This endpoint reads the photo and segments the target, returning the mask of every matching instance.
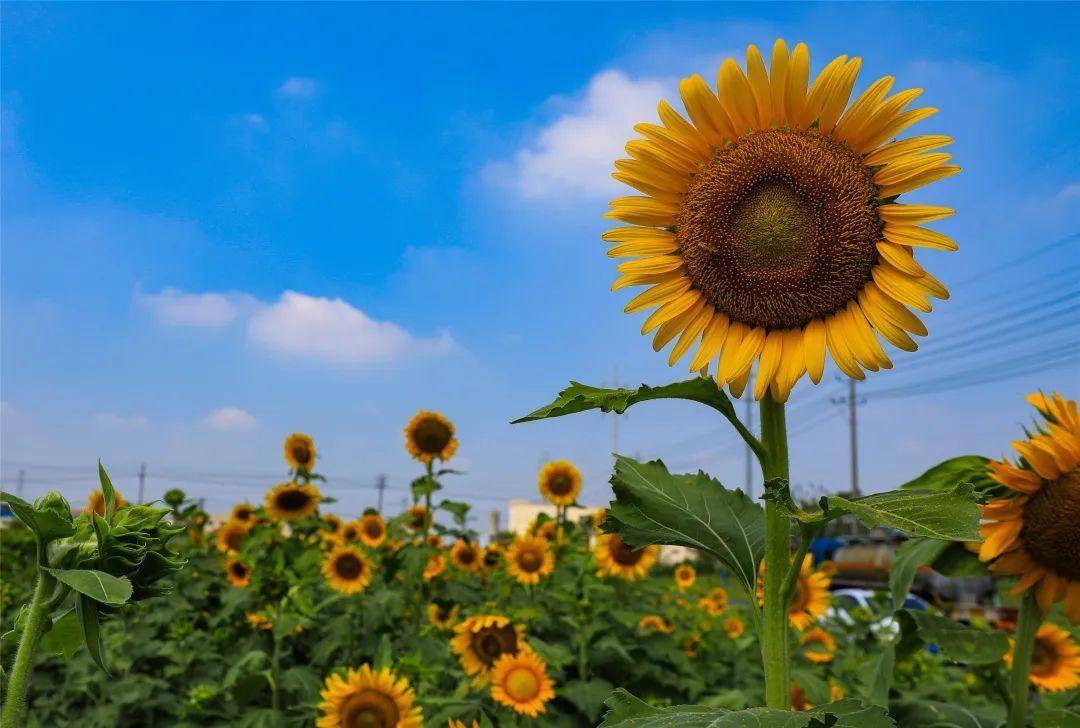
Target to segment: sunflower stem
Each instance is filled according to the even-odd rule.
[[[1019,610],[1018,623],[1015,631],[1012,666],[1009,681],[1009,690],[1011,697],[1006,728],[1024,728],[1026,724],[1027,712],[1030,691],[1029,676],[1037,631],[1042,621],[1042,612],[1034,596],[1034,589],[1029,589],[1023,596]]]
[[[762,653],[765,673],[766,707],[786,710],[790,708],[790,662],[788,639],[788,613],[785,590],[789,570],[797,568],[790,564],[790,519],[771,501],[765,501],[766,527],[764,593]],[[760,403],[761,439],[766,452],[762,465],[765,481],[776,478],[788,479],[789,469],[786,424],[784,404],[773,400],[767,393]]]
[[[3,728],[15,728],[20,725],[20,718],[25,706],[25,698],[30,680],[31,667],[38,642],[48,619],[48,604],[56,580],[43,569],[39,569],[38,578],[32,598],[28,608],[28,613],[7,685],[6,693],[0,724]]]

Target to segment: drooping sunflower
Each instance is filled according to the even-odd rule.
[[[1021,579],[1012,593],[1018,594],[1033,588],[1040,607],[1045,613],[1056,601],[1064,601],[1065,614],[1073,624],[1080,624],[1080,471],[1080,417],[1075,400],[1068,400],[1056,393],[1049,396],[1039,393],[1027,398],[1044,419],[1028,439],[1012,443],[1020,458],[1016,466],[1003,459],[989,464],[992,477],[1014,493],[1012,497],[996,499],[982,507],[983,521],[980,530],[983,540],[979,553],[980,560],[995,562],[988,568],[995,573],[1017,576]]]
[[[1043,623],[1036,633],[1035,643],[1029,677],[1029,681],[1041,690],[1052,692],[1057,692],[1080,687],[1080,647],[1066,630],[1050,623]],[[1013,654],[1013,641],[1010,639],[1010,648],[1004,657],[1006,664],[1011,667]]]
[[[359,537],[363,544],[372,548],[376,548],[384,542],[387,536],[387,531],[386,526],[382,518],[378,514],[370,513],[362,516],[359,523]],[[419,529],[422,530],[422,524]]]
[[[430,603],[427,608],[427,615],[432,625],[441,630],[449,629],[454,626],[460,608],[458,604],[449,605],[437,603]]]
[[[256,507],[248,503],[242,503],[233,506],[231,513],[231,520],[246,523],[256,521],[255,513]]]
[[[436,459],[446,462],[454,456],[458,445],[453,424],[438,412],[425,411],[421,410],[409,421],[404,430],[407,451],[415,459],[426,464]]]
[[[251,571],[247,564],[237,559],[233,558],[228,560],[226,567],[226,572],[228,580],[235,586],[244,587],[249,584]]]
[[[292,468],[310,471],[314,465],[316,457],[316,452],[313,439],[308,435],[301,433],[292,433],[285,440],[283,446],[285,460]]]
[[[356,548],[348,546],[338,546],[324,557],[322,571],[329,586],[340,593],[348,595],[362,592],[368,585],[372,578],[373,567],[363,552]]]
[[[553,572],[555,559],[552,551],[547,540],[539,536],[532,536],[527,535],[516,538],[506,553],[507,572],[523,585],[534,585]]]
[[[425,506],[417,504],[412,506],[407,510],[404,525],[413,532],[422,532],[429,521],[429,515]]]
[[[644,578],[658,558],[659,546],[648,546],[638,549],[633,549],[626,545],[619,535],[611,533],[599,535],[593,550],[600,576],[613,576],[628,580]]]
[[[692,587],[696,580],[696,571],[693,566],[686,564],[681,564],[674,571],[674,579],[680,592],[684,592]]]
[[[827,663],[832,660],[836,651],[836,643],[833,637],[825,630],[819,628],[815,628],[807,631],[800,639],[800,643],[804,648],[802,652],[807,659],[816,663]]]
[[[730,639],[735,639],[741,636],[745,630],[745,625],[742,620],[732,617],[724,620],[723,627],[725,632]]]
[[[474,542],[466,541],[462,539],[456,541],[450,551],[451,559],[454,566],[465,571],[476,573],[483,568],[482,553],[480,547]]]
[[[437,553],[430,556],[422,574],[422,578],[426,581],[430,581],[442,574],[446,566],[446,556],[441,553]]]
[[[423,717],[421,707],[414,705],[415,697],[407,679],[398,677],[386,667],[377,672],[365,663],[359,670],[350,668],[344,676],[335,674],[327,678],[326,687],[320,694],[323,700],[318,706],[322,714],[316,721],[317,728],[356,728],[360,726],[377,726],[387,728],[423,728]]]
[[[250,524],[241,521],[229,520],[218,529],[216,536],[216,545],[219,550],[229,553],[236,553],[240,548],[250,529]]]
[[[91,492],[88,497],[88,504],[85,512],[88,513],[94,512],[103,517],[105,516],[105,498],[102,490],[98,489]],[[126,505],[126,503],[118,490],[115,491],[115,507],[118,509]]]
[[[574,503],[581,491],[582,479],[580,472],[571,462],[563,460],[549,462],[544,465],[538,476],[538,485],[541,495],[549,502],[557,506],[567,506]]]
[[[675,627],[670,621],[659,615],[646,615],[641,618],[638,625],[640,629],[667,634],[674,632]]]
[[[533,717],[546,712],[546,703],[555,697],[552,680],[547,674],[547,666],[539,656],[527,647],[516,654],[505,654],[498,658],[491,671],[492,696],[493,700],[512,709],[519,714],[524,714]]]
[[[616,161],[615,178],[645,194],[615,199],[606,217],[629,224],[604,233],[611,258],[634,258],[620,264],[614,288],[648,286],[624,308],[628,314],[657,307],[641,329],[644,335],[656,330],[653,345],[657,351],[677,339],[668,361],[672,366],[700,340],[689,370],[703,372],[716,360],[716,380],[741,395],[754,360],[759,360],[753,396],[759,399],[768,391],[781,402],[805,373],[817,384],[822,376],[827,351],[846,376],[863,380],[864,371],[892,367],[876,335],[908,352],[917,347],[909,334],[926,335],[926,329],[909,309],[930,312],[928,297],[948,298],[945,287],[915,262],[912,247],[955,251],[954,241],[921,225],[953,214],[949,208],[898,203],[897,196],[959,172],[946,154],[934,151],[952,142],[948,136],[930,135],[892,141],[903,130],[936,112],[931,108],[904,110],[922,91],[914,88],[888,96],[894,78],[878,79],[848,105],[862,59],[840,56],[828,64],[808,88],[810,55],[804,43],[790,51],[782,39],[774,44],[769,70],[756,46],[748,46],[746,73],[731,57],[719,68],[717,93],[698,74],[682,80],[679,88],[689,121],[664,101],[659,102],[660,124],[638,124],[634,130],[644,136],[625,145],[630,158]]]
[[[795,591],[789,606],[789,621],[798,630],[803,631],[819,618],[823,616],[828,608],[830,595],[829,590],[831,579],[827,572],[812,569],[811,556],[807,555],[801,564],[799,574],[796,580]],[[758,602],[762,605],[764,598],[764,583],[765,559],[760,563],[757,591]]]
[[[498,658],[504,655],[515,655],[525,647],[525,632],[522,626],[512,624],[508,618],[500,615],[479,615],[464,619],[454,628],[455,634],[451,641],[451,649],[457,655],[466,674],[475,677],[481,682],[486,682],[492,668]]]
[[[362,540],[362,525],[360,521],[354,520],[343,522],[338,535],[339,542],[345,544],[354,543],[359,540]]]
[[[310,483],[302,485],[294,481],[289,483],[282,483],[267,492],[265,499],[265,510],[270,517],[288,521],[293,521],[308,517],[315,514],[322,497],[320,490]]]

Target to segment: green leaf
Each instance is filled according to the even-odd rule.
[[[99,474],[99,479],[105,503],[105,517],[106,521],[111,522],[116,509],[116,491],[99,458],[98,464]]]
[[[763,508],[752,501],[741,491],[729,490],[702,472],[695,474],[671,475],[660,460],[643,463],[618,455],[611,482],[616,498],[601,525],[605,532],[619,534],[632,548],[655,544],[678,545],[705,551],[721,561],[739,580],[748,593],[752,593],[756,582],[757,566],[764,554],[765,521]]]
[[[611,683],[599,678],[595,678],[587,681],[579,680],[566,682],[560,689],[560,695],[569,701],[584,715],[588,718],[590,725],[594,724],[604,706],[607,696],[611,694],[613,687]]]
[[[443,487],[434,479],[425,475],[412,481],[411,487],[414,499],[419,500],[430,494],[439,490]]]
[[[35,504],[31,504],[7,492],[0,491],[0,499],[8,504],[12,512],[23,523],[38,537],[43,546],[54,540],[71,536],[74,532],[74,526],[71,520],[70,512],[66,514],[66,518],[54,510],[41,508]]]
[[[1033,721],[1034,728],[1077,728],[1080,724],[1080,705],[1073,708],[1051,708],[1041,705],[1037,705],[1034,710]]]
[[[887,707],[889,693],[893,681],[896,651],[894,644],[882,645],[877,653],[866,664],[866,668],[862,675],[862,695],[867,702],[876,705]]]
[[[45,570],[51,574],[61,582],[78,592],[104,604],[111,605],[118,605],[126,603],[131,597],[133,589],[130,581],[125,577],[116,577],[104,572],[90,569],[73,569],[69,570],[46,568]]]
[[[1003,631],[973,628],[939,615],[924,611],[906,610],[917,626],[919,637],[926,643],[936,645],[948,660],[956,662],[975,665],[992,664],[998,663],[1009,648],[1009,640]]]
[[[379,670],[393,667],[393,658],[390,635],[388,634],[383,634],[379,644],[379,647],[374,660],[374,669]]]
[[[977,492],[981,493],[998,485],[989,475],[988,467],[989,459],[979,455],[966,455],[952,458],[935,465],[919,476],[899,486],[902,490],[950,490],[962,483],[971,483]]]
[[[42,650],[53,654],[61,655],[66,659],[70,659],[84,642],[82,630],[76,609],[72,608],[59,618],[53,621],[51,629],[43,635],[39,643]]]
[[[99,603],[81,593],[76,599],[76,612],[82,628],[84,639],[90,654],[95,663],[109,676],[109,671],[105,664],[101,640],[99,616]]]
[[[471,506],[467,503],[448,500],[443,500],[438,506],[439,509],[445,510],[451,513],[455,522],[459,527],[464,528],[467,521],[468,512]]]
[[[898,728],[999,728],[1004,722],[999,718],[978,713],[961,706],[931,701],[915,700],[893,701],[890,706],[891,715],[895,718]]]
[[[915,537],[902,544],[894,554],[889,569],[889,580],[892,603],[894,611],[902,607],[920,566],[931,564],[950,546],[951,542],[921,537]]]

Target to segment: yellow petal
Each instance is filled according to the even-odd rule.
[[[608,249],[607,253],[608,257],[615,258],[662,255],[674,253],[678,250],[678,244],[671,240],[648,240],[640,242],[631,242],[615,245]]]
[[[656,274],[636,274],[619,276],[611,288],[612,291],[617,291],[629,287],[645,285],[651,285],[681,280],[689,280],[685,275],[685,269],[679,269],[670,273]]]
[[[804,331],[803,339],[805,367],[810,379],[816,384],[820,382],[823,372],[826,353],[826,324],[820,319],[814,319],[807,324]]]
[[[884,166],[875,173],[873,179],[875,184],[884,187],[896,184],[927,170],[940,166],[952,158],[952,154],[937,152],[903,157]]]
[[[681,256],[669,255],[659,255],[651,257],[627,261],[617,265],[617,271],[624,274],[659,273],[664,273],[672,271],[682,266],[683,262]]]
[[[792,52],[788,62],[785,93],[785,106],[787,121],[793,125],[799,125],[799,121],[802,117],[806,103],[806,91],[809,75],[809,66],[810,60],[808,48],[805,43],[799,43]]]
[[[889,143],[873,151],[864,158],[864,163],[868,166],[879,166],[908,155],[924,153],[952,143],[953,139],[944,135],[923,135]]]
[[[879,332],[889,342],[902,350],[911,352],[916,351],[918,347],[915,341],[899,326],[893,322],[875,305],[871,302],[864,289],[859,294],[857,298],[861,311],[875,330]]]
[[[730,322],[721,352],[716,375],[717,381],[722,384],[728,381],[744,337],[749,333],[749,328],[740,322]]]
[[[819,133],[827,134],[831,133],[850,99],[851,92],[861,66],[861,58],[855,58],[848,61],[838,73],[827,94],[819,119]]]
[[[740,398],[744,391],[751,371],[749,366],[742,375],[729,382],[728,385],[729,391],[732,397],[736,398]]]
[[[738,352],[732,363],[732,369],[727,373],[730,379],[737,378],[750,369],[754,360],[760,353],[765,342],[766,334],[765,328],[754,327],[744,336],[740,344]]]
[[[648,197],[631,196],[614,199],[610,204],[611,209],[603,215],[610,219],[614,219],[633,224],[658,227],[669,227],[674,225],[677,212],[676,206]]]
[[[644,335],[666,322],[681,314],[699,301],[701,297],[700,292],[695,289],[690,289],[662,305],[648,317],[642,327],[641,332]]]
[[[693,147],[683,142],[678,135],[663,126],[649,123],[638,123],[633,127],[634,131],[640,134],[648,140],[689,164],[693,165],[708,161],[708,157],[698,153]]]
[[[675,365],[678,360],[682,358],[689,349],[703,333],[711,322],[715,314],[714,309],[702,299],[700,307],[696,307],[696,314],[691,322],[687,326],[673,348],[668,360],[669,366]]]
[[[927,336],[927,330],[919,318],[906,308],[900,302],[884,293],[875,283],[868,283],[862,291],[872,306],[890,321],[904,330],[919,336]]]
[[[663,167],[639,160],[631,159],[620,159],[615,162],[616,171],[636,177],[658,188],[675,193],[681,193],[686,191],[690,177],[687,175],[675,172],[667,167]]]
[[[652,165],[664,171],[685,177],[690,174],[697,171],[697,164],[689,162],[669,149],[645,139],[632,139],[626,143],[624,149],[632,158]]]
[[[756,46],[750,45],[747,51],[747,79],[753,95],[757,111],[757,123],[755,128],[761,129],[769,127],[772,119],[771,102],[771,90],[769,76],[765,66],[763,58]]]
[[[785,101],[789,54],[786,44],[782,39],[778,39],[774,45],[770,63],[770,103],[772,111],[772,117],[778,126],[783,124],[787,119]]]
[[[728,57],[722,64],[718,74],[718,87],[720,104],[730,119],[735,133],[740,136],[757,127],[757,107],[748,82],[742,70],[734,59]]]
[[[724,342],[728,329],[729,321],[726,315],[717,311],[702,338],[702,342],[690,365],[690,371],[696,371],[707,365],[719,352]]]
[[[907,306],[928,313],[932,310],[932,305],[924,298],[924,293],[918,286],[914,284],[914,280],[886,263],[881,263],[873,268],[872,275],[874,281],[883,293]]]
[[[653,345],[654,351],[659,351],[676,336],[683,333],[701,311],[704,304],[700,299],[683,312],[662,324],[654,337]]]
[[[882,187],[879,192],[880,198],[890,198],[946,178],[961,172],[961,167],[954,165],[942,165],[942,166],[927,170],[894,184]]]
[[[898,245],[887,241],[881,241],[876,244],[877,250],[885,260],[903,272],[913,276],[919,276],[924,275],[925,271],[915,260],[910,247]]]
[[[774,397],[781,402],[785,402],[794,386],[806,371],[805,363],[804,342],[805,338],[802,329],[792,329],[784,332],[782,359],[780,367],[774,377]]]
[[[635,313],[649,307],[660,305],[680,295],[691,287],[691,282],[688,277],[680,276],[671,280],[660,283],[639,294],[624,306],[624,312],[630,314]]]
[[[888,241],[900,245],[929,248],[953,252],[958,249],[957,244],[950,238],[942,233],[913,225],[902,224],[887,222],[883,231],[884,236]],[[884,209],[894,205],[886,205],[878,209]]]
[[[669,231],[655,228],[632,226],[625,226],[610,229],[604,232],[601,237],[607,242],[620,243],[664,242],[675,243],[675,234]]]
[[[865,380],[865,375],[859,367],[845,341],[844,323],[839,319],[839,313],[825,319],[826,333],[826,339],[829,351],[838,367],[848,376],[857,380]]]
[[[852,328],[861,344],[863,355],[871,357],[875,365],[883,369],[891,369],[893,365],[874,333],[873,329],[856,301],[851,301],[848,306],[848,313]]]
[[[916,225],[948,217],[955,214],[954,210],[945,207],[925,205],[912,205],[894,203],[878,206],[878,213],[881,219],[887,223],[906,225]]]
[[[876,148],[895,136],[905,129],[937,113],[938,109],[930,107],[911,110],[901,113],[891,122],[874,135],[869,136],[857,151],[868,151]]]
[[[858,132],[852,134],[846,141],[856,152],[865,153],[872,151],[881,143],[870,145],[869,140],[880,136],[881,132],[895,122],[902,109],[922,93],[922,89],[909,89],[900,92],[885,100],[871,114]],[[890,138],[886,136],[882,140]]]
[[[818,119],[827,100],[833,84],[837,83],[838,76],[842,73],[847,61],[847,55],[842,55],[829,62],[814,81],[806,98],[806,103],[797,125],[804,128],[809,126]]]
[[[683,118],[667,101],[661,100],[658,105],[658,114],[664,125],[686,145],[693,149],[701,156],[707,158],[711,153],[711,148],[708,142],[694,126]]]
[[[858,133],[891,88],[894,82],[893,76],[886,76],[872,83],[850,107],[837,124],[832,136],[844,142],[851,136]]]
[[[768,332],[761,352],[757,370],[755,374],[754,389],[754,399],[759,400],[763,397],[780,366],[781,360],[784,335],[782,331],[777,330]]]
[[[844,343],[858,364],[869,371],[878,371],[880,367],[877,358],[872,350],[866,343],[852,314],[850,307],[839,310],[835,315],[844,338]]]
[[[620,172],[616,172],[611,175],[616,180],[627,185],[644,194],[649,196],[658,201],[674,205],[680,204],[683,196],[679,193],[673,193],[650,183],[634,175],[627,174]]]
[[[712,146],[723,148],[726,138],[735,138],[717,98],[702,77],[696,74],[679,82],[679,90],[686,109],[694,125]]]

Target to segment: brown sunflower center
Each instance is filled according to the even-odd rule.
[[[500,560],[500,555],[498,551],[492,549],[485,551],[483,561],[485,566],[489,567],[493,567],[497,566]]]
[[[357,532],[355,527],[350,526],[343,527],[341,535],[345,540],[350,541],[357,539]]]
[[[476,555],[472,548],[466,547],[458,549],[458,556],[457,556],[459,563],[470,565],[474,563],[476,559]]]
[[[558,473],[549,478],[548,483],[548,488],[551,493],[556,496],[561,496],[569,494],[572,490],[573,486],[573,480],[569,475],[562,473]]]
[[[542,558],[540,554],[532,550],[521,552],[518,557],[518,566],[524,571],[530,573],[538,571],[542,563]]]
[[[375,521],[369,521],[364,524],[365,534],[371,538],[379,538],[383,533],[383,526],[381,522]],[[414,514],[414,519],[418,518]],[[421,521],[422,517],[420,517]]]
[[[354,554],[348,553],[340,556],[335,560],[334,565],[335,571],[339,577],[343,579],[352,580],[357,578],[364,572],[364,565],[361,559]]]
[[[517,632],[510,624],[500,627],[486,627],[473,634],[470,643],[471,648],[481,663],[489,667],[503,654],[515,654],[518,650]]]
[[[610,543],[610,553],[613,560],[617,563],[624,566],[631,566],[635,565],[640,561],[644,554],[644,549],[631,549],[619,536],[612,536]]]
[[[243,506],[245,507],[238,507],[235,512],[235,519],[242,521],[246,521],[250,519],[253,513],[253,509],[249,507]]]
[[[312,457],[311,449],[305,444],[300,443],[292,445],[291,451],[294,460],[302,466],[310,464]]]
[[[239,550],[243,543],[245,535],[245,531],[238,529],[234,529],[227,532],[225,541],[230,550]]]
[[[238,562],[234,562],[230,567],[232,573],[234,577],[241,579],[247,576],[248,572],[247,567],[243,564]]]
[[[1053,673],[1057,665],[1058,659],[1058,651],[1053,643],[1043,638],[1037,638],[1035,642],[1030,670],[1033,675],[1040,676],[1044,676]]]
[[[1022,537],[1026,550],[1037,563],[1073,580],[1080,580],[1080,530],[1077,526],[1080,521],[1080,468],[1075,468],[1046,483],[1024,504]]]
[[[691,280],[717,310],[744,324],[775,329],[793,328],[842,309],[869,282],[881,230],[871,173],[848,147],[811,131],[772,129],[755,132],[717,153],[691,181],[676,226],[676,237]]]
[[[449,443],[452,437],[452,431],[444,422],[433,418],[425,418],[415,426],[413,433],[413,439],[415,444],[424,454],[437,455],[441,453]]]
[[[276,500],[277,507],[281,510],[287,512],[298,512],[303,510],[308,507],[311,502],[311,496],[301,488],[290,488],[278,494]]]
[[[396,703],[392,697],[376,690],[364,689],[350,696],[342,706],[340,713],[342,717],[341,721],[344,728],[394,728],[400,720],[400,712]]]

